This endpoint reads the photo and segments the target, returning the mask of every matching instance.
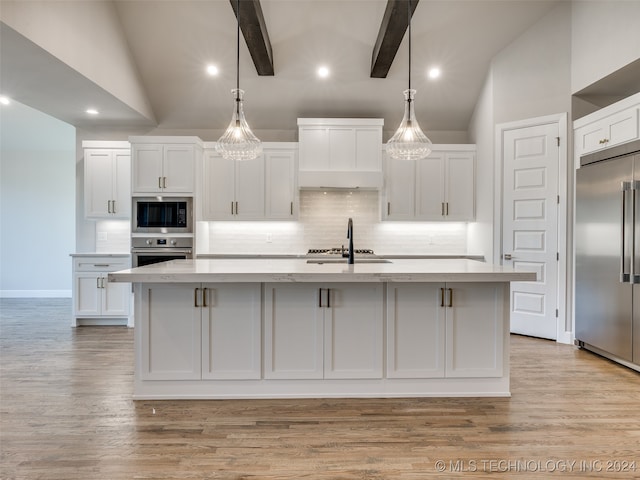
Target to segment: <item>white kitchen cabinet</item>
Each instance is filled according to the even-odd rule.
[[[141,346],[139,362],[140,366],[140,377],[144,380],[201,380],[201,347],[202,309],[197,302],[196,289],[200,287],[200,283],[175,285],[165,284],[145,284],[140,287],[140,301],[136,300],[136,329],[140,328],[142,336],[145,340]]]
[[[503,373],[503,323],[506,316],[504,301],[505,290],[503,284],[485,283],[452,283],[446,284],[414,283],[408,284],[389,284],[387,295],[387,378],[414,378],[501,377]]]
[[[261,379],[261,354],[261,285],[257,283],[227,284],[202,284],[202,379]]]
[[[577,159],[583,155],[624,143],[640,138],[639,120],[640,112],[640,93],[624,100],[611,105],[575,121],[574,126],[574,153]]]
[[[271,146],[264,146],[265,172],[265,219],[270,220],[295,220],[298,216],[298,203],[296,179],[297,157],[297,147],[289,145]]]
[[[139,310],[139,324],[145,341],[142,346],[140,373],[142,380],[259,379],[261,375],[261,299],[260,284],[206,284],[195,283],[178,285],[162,284],[146,284],[140,287],[142,300]]]
[[[383,220],[454,221],[472,221],[475,217],[475,145],[435,145],[432,153],[426,158],[414,161],[386,159],[386,185],[383,208]]]
[[[107,273],[130,268],[130,259],[128,255],[115,256],[111,255],[79,256],[75,255],[73,263],[73,287],[72,291],[74,320],[72,326],[78,326],[83,324],[100,325],[127,325],[131,321],[130,304],[131,290],[129,285],[125,283],[114,283],[108,282]]]
[[[130,193],[131,189],[131,176],[130,149],[127,142],[95,142],[83,142],[84,152],[84,201],[85,217],[90,219],[121,218],[129,218],[131,209]],[[100,148],[85,148],[89,145],[96,145]]]
[[[225,160],[212,148],[206,148],[204,153],[203,198],[203,220],[213,221],[218,220],[291,220],[297,218],[296,171],[295,173],[296,157],[295,146],[280,144],[264,144],[263,154],[255,159],[244,161]]]
[[[187,137],[179,143],[169,143],[177,137],[130,137],[132,148],[132,191],[133,195],[159,194],[174,194],[193,195],[195,191],[195,172],[200,149],[197,141]]]
[[[203,220],[263,220],[265,215],[264,194],[265,190],[264,169],[264,157],[260,156],[252,160],[238,161],[223,158],[215,150],[206,149],[204,155]]]
[[[299,171],[298,182],[300,187],[354,187],[379,188],[382,184],[382,119],[308,118],[298,118],[299,134]]]
[[[443,285],[427,283],[390,283],[387,288],[387,378],[443,378],[445,373],[445,310],[441,305],[440,293]]]
[[[382,354],[383,300],[381,284],[337,284],[296,283],[292,284],[265,284],[264,320],[265,324],[264,375],[267,379],[357,379],[382,378]]]

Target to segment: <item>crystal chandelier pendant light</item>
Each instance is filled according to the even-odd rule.
[[[404,115],[400,125],[396,132],[387,143],[387,152],[390,157],[395,160],[416,160],[424,158],[430,154],[432,143],[426,135],[422,131],[415,117],[415,112],[414,99],[416,90],[411,88],[411,3],[409,0],[408,5],[408,35],[409,57],[409,88],[403,92],[405,97],[405,104]]]
[[[243,97],[244,91],[239,88],[239,59],[240,37],[240,1],[238,0],[236,12],[237,20],[237,43],[236,88],[231,91],[235,98],[235,104],[231,121],[227,129],[217,142],[216,149],[224,159],[238,160],[239,161],[256,159],[262,152],[262,146],[261,142],[252,132],[245,118],[243,108]]]
[[[240,89],[233,89],[232,92],[235,97],[235,106],[230,124],[218,141],[216,148],[223,158],[234,160],[250,160],[259,156],[262,152],[262,145],[260,140],[254,135],[246,121],[243,110],[243,97],[244,91]]]

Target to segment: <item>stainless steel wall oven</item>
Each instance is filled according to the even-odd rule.
[[[178,237],[162,236],[160,237],[132,237],[132,267],[138,267],[178,259],[193,259],[193,237]]]

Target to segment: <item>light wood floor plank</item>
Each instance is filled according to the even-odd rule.
[[[503,478],[546,478],[552,474],[568,478],[640,478],[640,374],[572,346],[512,335],[512,398],[241,400],[199,401],[132,401],[133,359],[133,331],[124,327],[69,327],[71,307],[68,299],[1,299],[0,304],[0,479],[84,480],[89,479],[359,479],[483,478],[490,474],[501,474]]]

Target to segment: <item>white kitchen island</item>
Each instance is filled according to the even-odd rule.
[[[344,263],[309,264],[303,259],[235,259],[177,260],[108,274],[111,282],[133,282],[135,295],[135,374],[134,399],[184,399],[330,397],[485,396],[509,396],[509,281],[535,281],[535,273],[517,272],[511,269],[466,259],[426,260],[395,259],[388,263],[357,263],[351,266]]]

